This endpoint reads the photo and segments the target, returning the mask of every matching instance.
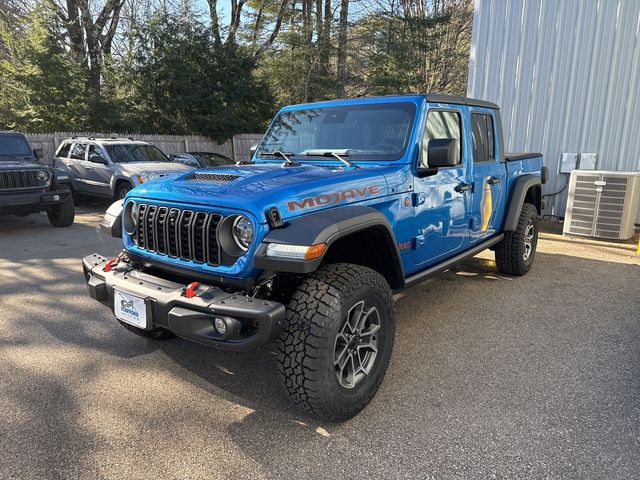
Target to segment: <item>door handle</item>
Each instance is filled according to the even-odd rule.
[[[501,180],[500,179],[500,178],[496,176],[491,176],[487,181],[488,184],[491,185],[499,184]]]
[[[458,193],[463,193],[463,192],[472,190],[474,184],[470,183],[460,183],[454,187],[454,191]]]
[[[85,170],[93,170],[93,167],[87,166],[86,165]]]

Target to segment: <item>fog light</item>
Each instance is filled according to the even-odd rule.
[[[54,195],[53,198],[54,201],[58,201],[60,200],[60,196],[58,195]]]
[[[224,335],[226,334],[227,328],[225,321],[221,318],[216,318],[214,322],[214,325],[216,330],[219,334]]]

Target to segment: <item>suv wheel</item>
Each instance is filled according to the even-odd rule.
[[[339,421],[351,418],[367,405],[375,394],[383,379],[389,363],[394,341],[395,330],[392,295],[389,285],[379,273],[366,267],[347,264],[333,264],[322,268],[303,280],[288,305],[286,320],[279,343],[279,368],[282,379],[291,399],[305,410],[325,420]]]
[[[499,272],[510,275],[520,276],[525,274],[529,271],[534,259],[537,245],[538,235],[538,214],[535,206],[525,202],[522,207],[518,223],[515,231],[511,232],[506,232],[504,240],[497,245],[495,249],[496,265]]]
[[[48,217],[51,225],[55,227],[66,227],[73,224],[75,217],[75,208],[73,198],[70,194],[64,202],[50,208],[47,212]]]
[[[119,184],[118,184],[115,191],[115,195],[114,196],[116,201],[119,200],[124,199],[126,195],[132,188],[132,187],[129,183],[125,183],[123,182]]]

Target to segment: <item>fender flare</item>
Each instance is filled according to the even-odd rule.
[[[336,241],[356,232],[372,228],[377,228],[383,231],[387,240],[386,249],[392,253],[392,261],[394,265],[394,278],[397,274],[399,283],[404,283],[404,275],[400,255],[392,228],[384,214],[370,206],[345,206],[312,213],[295,218],[287,222],[284,227],[271,230],[266,236],[254,255],[254,266],[260,269],[279,272],[308,273],[315,271],[321,263],[326,253]],[[314,245],[322,243],[328,244],[324,255],[314,260],[275,258],[266,256],[266,250],[269,243],[278,243],[290,245]]]
[[[521,210],[529,190],[534,187],[540,187],[538,190],[540,197],[542,181],[539,176],[529,174],[519,177],[514,181],[507,211],[503,225],[503,231],[507,232],[516,230]],[[536,198],[536,206],[539,215],[541,212],[541,198]]]
[[[125,181],[130,184],[132,188],[136,186],[135,182],[130,177],[117,174],[113,174],[110,181],[110,186],[111,194],[115,196],[115,190],[116,186],[119,181]]]

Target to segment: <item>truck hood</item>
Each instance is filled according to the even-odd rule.
[[[41,164],[35,162],[31,160],[17,160],[13,159],[9,160],[3,159],[0,158],[0,171],[5,170],[12,170],[24,168],[48,168]]]
[[[119,163],[118,166],[121,172],[126,175],[138,175],[144,173],[157,173],[161,174],[176,173],[192,170],[193,168],[179,163],[169,162],[134,162],[130,163]]]
[[[238,166],[225,166],[194,171],[186,174],[145,184],[132,191],[131,196],[192,205],[212,206],[253,212],[261,222],[265,221],[264,211],[276,205],[285,220],[309,212],[384,196],[388,194],[388,188],[384,173],[390,167],[380,166],[353,168],[307,165],[282,167],[278,164],[253,164]]]

